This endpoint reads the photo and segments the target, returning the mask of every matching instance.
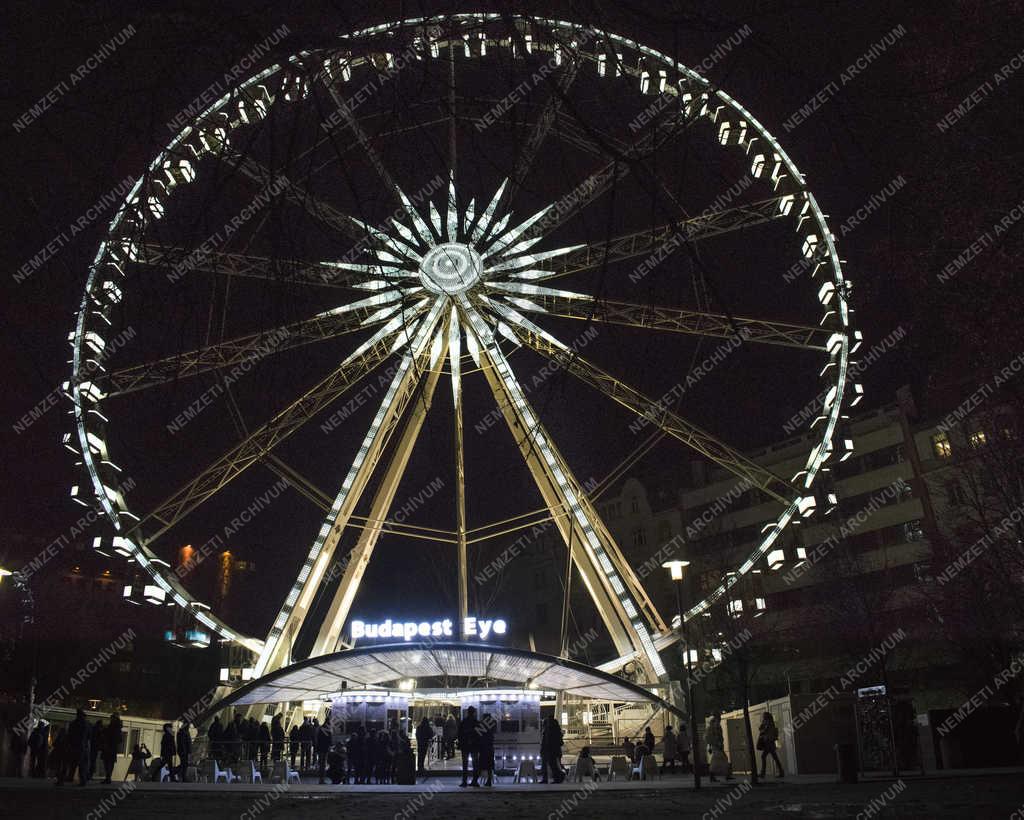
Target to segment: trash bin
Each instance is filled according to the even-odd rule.
[[[839,743],[834,745],[834,749],[836,753],[838,778],[840,783],[857,783],[858,781],[856,745],[852,743]]]

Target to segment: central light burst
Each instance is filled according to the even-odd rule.
[[[483,270],[482,256],[473,248],[465,244],[454,242],[447,242],[432,248],[423,258],[419,266],[420,277],[425,288],[432,293],[454,295],[468,290],[479,281]]]
[[[544,218],[555,206],[549,205],[510,229],[512,211],[501,212],[508,180],[502,183],[481,213],[475,210],[475,198],[459,209],[454,180],[450,176],[443,216],[433,201],[428,202],[426,214],[421,214],[402,190],[394,190],[402,205],[400,218],[392,218],[380,228],[350,217],[369,236],[367,251],[376,258],[370,263],[328,262],[329,266],[365,274],[366,278],[355,287],[373,292],[373,296],[329,310],[328,315],[375,308],[364,320],[365,325],[382,323],[377,332],[350,354],[349,361],[404,328],[392,345],[395,352],[411,343],[428,317],[438,315],[435,309],[451,302],[450,321],[440,324],[430,337],[435,349],[446,339],[452,364],[453,387],[458,392],[460,341],[465,334],[469,353],[479,364],[478,349],[488,343],[472,328],[482,323],[491,331],[518,345],[516,330],[538,334],[557,344],[563,345],[519,312],[546,313],[535,298],[546,295],[588,300],[586,295],[538,286],[535,282],[561,274],[557,268],[540,265],[584,246],[578,245],[531,253],[531,249],[544,238]]]

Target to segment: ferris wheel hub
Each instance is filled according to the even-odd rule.
[[[420,277],[426,290],[434,293],[452,295],[467,291],[480,280],[483,269],[483,260],[479,253],[471,247],[463,243],[449,242],[434,246],[423,258],[419,266]]]

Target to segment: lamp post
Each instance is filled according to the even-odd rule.
[[[695,689],[692,671],[691,648],[688,638],[688,632],[683,617],[682,595],[683,569],[689,565],[689,561],[677,559],[664,562],[662,566],[670,571],[675,590],[678,615],[684,643],[684,652],[687,680],[687,698],[690,716],[690,723],[691,751],[694,775],[694,790],[699,790],[701,786],[700,764],[698,754],[699,747],[698,732],[696,721]]]

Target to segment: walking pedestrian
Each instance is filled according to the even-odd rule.
[[[176,738],[176,747],[179,760],[179,776],[180,782],[186,782],[188,768],[190,759],[192,744],[191,728],[188,720],[183,720],[178,730]]]
[[[677,745],[677,753],[681,763],[681,767],[684,774],[693,770],[689,758],[691,747],[691,738],[685,723],[681,723],[676,737]]]
[[[28,743],[30,755],[30,773],[33,778],[46,777],[47,760],[50,734],[50,724],[42,718],[30,734]]]
[[[172,781],[174,778],[175,740],[172,730],[172,723],[164,723],[162,732],[160,750],[161,765],[166,767],[170,773]]]
[[[325,771],[328,761],[328,755],[332,746],[332,734],[328,720],[325,718],[324,723],[318,727],[315,740],[315,744],[318,756],[318,781],[321,785],[325,783]]]
[[[283,752],[285,735],[282,722],[283,718],[282,714],[278,714],[273,717],[270,731],[273,743],[272,750],[272,760],[276,762],[281,760]]]
[[[721,720],[720,712],[716,711],[710,716],[706,733],[706,740],[709,759],[709,766],[710,780],[714,783],[719,775],[724,775],[728,779],[732,779],[731,766],[724,751],[724,738],[720,720]]]
[[[363,740],[361,736],[363,727],[359,726],[349,737],[346,745],[348,765],[351,778],[353,783],[359,784],[362,767],[363,745]]]
[[[491,787],[493,783],[493,775],[495,767],[495,757],[494,744],[497,721],[490,713],[484,715],[479,724],[479,735],[478,750],[479,760],[476,766],[477,772],[487,772],[487,777],[484,787]]]
[[[245,759],[256,760],[259,754],[260,742],[260,722],[251,715],[248,719],[239,721],[239,736],[235,754],[233,755],[234,759]]]
[[[645,729],[643,740],[644,745],[646,746],[649,754],[653,754],[655,750],[656,742],[654,735],[650,727],[648,725]]]
[[[666,726],[663,742],[663,761],[660,770],[663,774],[668,767],[673,772],[675,770],[677,751],[677,739],[675,734],[671,725]]]
[[[428,718],[425,715],[416,729],[415,734],[417,746],[417,773],[421,775],[425,774],[426,770],[425,763],[430,744],[435,734],[434,730]]]
[[[90,746],[90,728],[83,710],[77,709],[75,718],[68,727],[69,764],[70,763],[69,779],[73,781],[75,772],[78,772],[80,786],[86,786],[89,780]]]
[[[299,728],[297,724],[293,723],[288,734],[289,742],[290,764],[292,769],[295,769],[297,756],[299,751]]]
[[[105,770],[104,784],[110,784],[118,752],[121,747],[123,725],[119,715],[115,712],[111,714],[102,745],[102,754]]]
[[[91,780],[94,778],[97,762],[105,736],[105,726],[101,717],[91,726],[90,735],[91,741],[90,746],[88,779]]]
[[[553,783],[561,783],[564,779],[564,773],[561,766],[561,760],[563,741],[563,734],[560,726],[553,716],[548,716],[543,723],[541,743],[542,783],[549,783],[549,772]]]
[[[308,770],[311,764],[312,745],[314,739],[312,725],[309,718],[305,717],[299,730],[300,748],[300,771],[304,771]]]
[[[54,753],[54,765],[56,777],[56,785],[61,786],[66,779],[70,779],[71,753],[71,747],[69,733],[67,729],[60,727],[57,732],[54,741],[53,749]]]
[[[135,744],[131,753],[131,759],[124,780],[126,783],[129,775],[133,775],[136,782],[142,780],[146,769],[146,760],[151,757],[151,753],[144,743],[142,744]]]
[[[778,731],[772,714],[766,710],[763,715],[758,731],[758,738],[756,743],[757,749],[761,751],[761,760],[760,775],[763,779],[766,774],[767,759],[769,755],[774,761],[777,777],[782,778],[784,774],[783,767],[777,753],[776,748],[778,737]]]
[[[475,707],[470,706],[465,717],[460,722],[458,728],[458,742],[462,760],[462,779],[459,787],[471,786],[479,787],[478,776],[479,741],[478,722]],[[469,762],[472,757],[472,782],[467,785],[467,776],[469,768]]]
[[[241,748],[242,733],[246,728],[243,724],[240,715],[236,715],[234,720],[228,722],[222,734],[220,746],[224,761],[231,762]]]
[[[443,730],[444,755],[446,760],[454,757],[455,751],[454,752],[455,745],[458,735],[458,724],[453,713],[449,713],[445,721]]]
[[[311,720],[311,752],[310,767],[317,767],[318,757],[316,742],[317,737],[320,726],[318,719],[314,716]]]
[[[207,731],[207,735],[209,743],[210,755],[213,758],[219,760],[223,758],[223,752],[222,741],[224,733],[224,728],[218,715],[214,718]]]
[[[258,747],[259,761],[261,766],[266,764],[269,756],[271,735],[269,725],[265,722],[259,722]]]
[[[336,743],[330,750],[326,756],[327,762],[327,775],[334,785],[343,783],[347,783],[347,762],[346,747],[340,743]]]

